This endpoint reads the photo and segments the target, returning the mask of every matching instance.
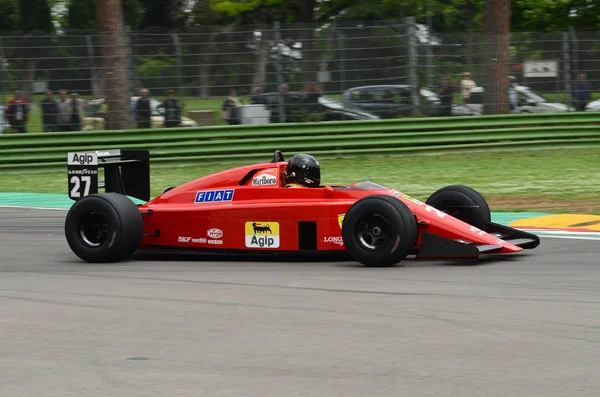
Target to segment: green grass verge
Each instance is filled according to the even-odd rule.
[[[600,179],[598,173],[600,154],[597,150],[558,149],[551,150],[502,152],[476,152],[456,154],[387,156],[378,156],[347,158],[321,158],[322,184],[345,184],[364,179],[371,179],[416,197],[424,199],[436,189],[451,184],[465,184],[477,189],[488,199],[509,198],[502,209],[538,209],[538,201],[549,200],[558,203],[562,200],[579,201],[600,200]],[[29,173],[4,172],[0,177],[0,192],[67,193],[67,172]],[[241,162],[177,167],[151,167],[152,195],[158,195],[167,187],[180,184],[214,172],[245,164]],[[265,161],[270,161],[270,156],[265,154]]]

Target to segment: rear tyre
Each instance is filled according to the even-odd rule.
[[[125,196],[117,193],[107,193],[89,195],[77,201],[68,212],[65,223],[65,234],[68,244],[75,255],[87,262],[96,263],[107,263],[121,261],[127,259],[139,248],[143,235],[144,224],[142,216],[135,203]]]
[[[392,266],[403,260],[411,252],[417,241],[417,226],[415,217],[407,206],[395,198],[385,195],[373,195],[361,199],[354,203],[345,216],[342,227],[342,236],[346,249],[355,260],[368,267],[387,267]]]
[[[435,192],[427,199],[426,204],[427,204],[481,230],[485,229],[485,223],[491,221],[491,213],[488,205],[484,197],[478,192],[470,187],[459,185],[452,185],[440,189]]]

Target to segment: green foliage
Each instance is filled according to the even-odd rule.
[[[184,22],[183,19],[184,18],[183,11],[186,1],[184,0],[141,0],[141,4],[142,18],[140,27],[141,29],[152,28],[162,28],[173,29],[182,26]]]
[[[0,0],[0,31],[6,32],[11,31],[17,30],[18,28],[19,17],[17,5],[17,0]]]
[[[579,0],[513,0],[513,30],[526,31],[537,31],[548,32],[565,31],[571,26],[581,30],[594,30],[600,28],[600,3],[597,1]]]
[[[177,61],[176,57],[168,56],[162,51],[154,57],[139,57],[139,73],[145,87],[153,87],[157,86],[166,87],[172,87],[177,86],[177,75],[176,70]]]
[[[41,31],[41,32],[50,33],[54,30],[51,17],[49,4],[46,0],[42,1],[36,0],[18,0],[19,7],[20,21],[20,29],[26,32]]]
[[[213,11],[224,14],[230,16],[238,16],[241,14],[251,12],[256,10],[262,5],[263,1],[261,0],[243,0],[239,1],[225,0],[210,0],[210,6]],[[272,0],[278,2],[280,0]]]
[[[97,1],[103,1],[101,0],[92,1],[88,0],[70,0],[65,28],[70,29],[88,31],[95,30],[97,26]],[[141,7],[140,0],[123,0],[123,10],[125,25],[129,26],[133,30],[137,30],[141,22]]]
[[[67,21],[67,26],[64,28],[80,30],[88,30],[96,28],[96,2],[87,0],[72,0],[68,8]]]
[[[191,11],[191,20],[189,25],[196,26],[204,26],[225,25],[234,22],[234,16],[225,13],[221,13],[214,10],[211,5],[214,0],[196,0]]]

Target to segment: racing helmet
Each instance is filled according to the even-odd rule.
[[[297,154],[288,161],[287,172],[287,183],[295,183],[307,187],[318,187],[320,183],[320,166],[315,157],[307,154]]]

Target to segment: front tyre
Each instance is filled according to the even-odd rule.
[[[69,246],[75,255],[87,262],[96,263],[106,263],[122,261],[128,258],[138,249],[142,239],[144,226],[142,216],[135,203],[125,196],[117,193],[107,193],[89,195],[77,201],[68,212],[65,223],[65,235]]]
[[[435,192],[427,199],[425,203],[456,218],[479,229],[484,230],[486,223],[491,221],[491,213],[486,200],[479,192],[469,187],[461,185],[452,185],[440,189]]]
[[[355,260],[368,267],[387,267],[392,266],[403,260],[412,250],[417,240],[417,226],[415,217],[407,206],[396,198],[385,195],[373,195],[361,199],[354,203],[344,217],[342,229],[342,237],[347,250]]]

